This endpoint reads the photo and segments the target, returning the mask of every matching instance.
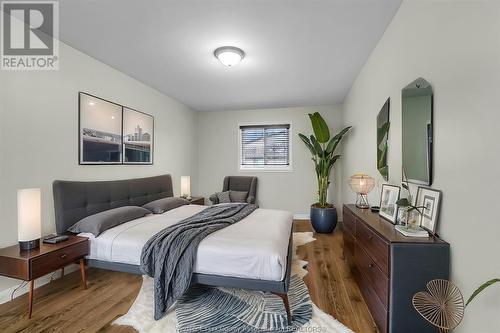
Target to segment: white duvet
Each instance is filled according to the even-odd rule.
[[[239,222],[216,232],[205,238],[199,245],[195,269],[197,273],[277,281],[281,281],[285,277],[289,239],[293,218],[291,212],[259,208]],[[143,246],[151,236],[163,229],[201,211],[208,207],[196,205],[185,205],[162,214],[148,216],[125,223],[104,232],[97,237],[87,233],[79,234],[90,239],[90,255],[86,258],[106,261],[139,265],[141,251]]]

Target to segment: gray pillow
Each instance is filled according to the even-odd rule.
[[[75,233],[91,233],[96,237],[106,230],[132,220],[143,217],[151,213],[150,211],[144,208],[136,206],[124,206],[100,212],[86,217],[82,219],[66,230]]]
[[[246,191],[236,191],[230,190],[229,193],[231,202],[246,202],[246,200],[248,196],[248,192]]]
[[[229,191],[224,191],[226,192],[221,192],[217,193],[217,196],[219,200],[219,203],[231,203],[230,195]]]
[[[182,198],[174,197],[167,197],[150,202],[142,206],[150,211],[155,214],[161,214],[175,208],[185,205],[189,205],[190,201]]]

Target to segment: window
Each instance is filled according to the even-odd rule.
[[[263,170],[291,170],[290,159],[290,124],[280,124],[278,125],[258,125],[240,126],[240,169]]]

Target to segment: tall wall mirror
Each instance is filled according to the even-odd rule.
[[[432,86],[424,78],[419,78],[402,89],[402,155],[403,177],[407,182],[425,185],[432,185],[433,145],[433,93]]]

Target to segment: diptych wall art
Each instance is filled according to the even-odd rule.
[[[154,120],[153,116],[103,99],[80,91],[79,96],[79,165],[132,164],[153,164]]]

